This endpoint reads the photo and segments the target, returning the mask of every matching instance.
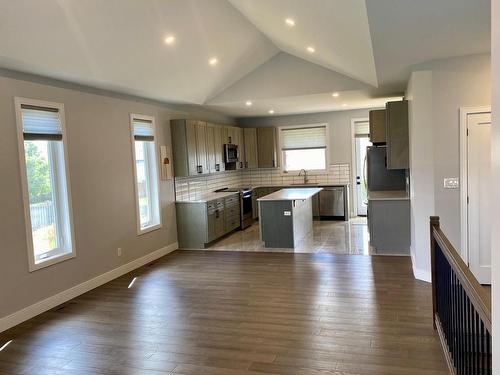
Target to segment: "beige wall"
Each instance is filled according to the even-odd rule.
[[[238,124],[244,127],[246,126],[251,127],[256,126],[260,127],[271,126],[300,125],[320,123],[328,123],[328,127],[330,136],[330,163],[335,164],[346,163],[351,164],[351,119],[358,118],[368,118],[369,109],[328,112],[281,116],[276,116],[252,118],[243,118],[237,120]]]
[[[156,117],[159,134],[159,144],[170,145],[170,133],[169,120],[174,117],[192,117],[192,113],[172,109],[164,105],[148,103],[143,100],[99,94],[92,90],[72,89],[66,85],[49,85],[14,78],[0,76],[0,208],[0,251],[2,258],[0,265],[0,318],[113,269],[156,250],[176,242],[176,229],[173,181],[161,182],[161,199],[163,228],[141,236],[137,236],[129,117],[130,113],[144,114]],[[30,273],[28,269],[25,228],[15,118],[14,100],[16,96],[64,103],[65,109],[75,233],[76,258]],[[222,116],[196,110],[196,116],[219,122],[232,121]],[[117,257],[117,247],[123,248],[123,256]]]
[[[406,94],[409,105],[410,167],[411,225],[411,254],[414,273],[416,277],[423,280],[430,281],[430,254],[429,217],[435,213],[434,180],[434,126],[432,116],[433,103],[432,88],[432,72],[428,71],[412,72]]]
[[[460,189],[443,189],[443,179],[449,177],[459,177],[460,165],[459,132],[459,111],[461,107],[481,106],[490,105],[491,101],[490,54],[482,54],[457,58],[434,61],[415,66],[409,84],[407,95],[410,100],[410,162],[412,206],[412,253],[416,275],[425,280],[430,280],[430,260],[428,252],[428,223],[430,214],[440,216],[442,230],[458,250],[461,246]]]
[[[434,174],[435,214],[440,216],[442,229],[455,247],[460,249],[460,191],[456,189],[443,189],[443,179],[449,177],[459,177],[460,164],[459,159],[459,109],[463,107],[491,105],[491,57],[488,53],[458,58],[434,61],[415,67],[415,71],[432,71],[432,111],[434,150]]]
[[[496,213],[500,212],[500,201],[498,198],[498,186],[500,186],[500,1],[494,0],[492,3],[492,84],[493,89],[492,96],[492,109],[493,113],[492,134],[492,148],[493,186],[495,186],[496,193],[492,198],[493,212]],[[493,303],[493,310],[492,314],[493,320],[493,375],[500,375],[500,230],[500,215],[494,214],[492,220],[492,271],[493,287],[492,291]]]

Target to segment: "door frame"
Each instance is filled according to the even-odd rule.
[[[356,178],[357,172],[356,160],[355,127],[356,122],[369,122],[369,117],[361,117],[359,118],[351,118],[351,173],[352,187],[353,185],[352,192],[352,199],[353,204],[352,205],[351,216],[356,217],[358,216],[357,203],[358,203]]]
[[[469,266],[468,230],[468,203],[467,205],[468,192],[467,188],[468,184],[468,145],[467,124],[468,116],[472,114],[491,113],[491,106],[476,106],[474,107],[463,107],[459,108],[460,116],[459,144],[460,148],[460,173],[459,177],[460,195],[460,207],[461,229],[461,243],[460,254],[465,263]]]

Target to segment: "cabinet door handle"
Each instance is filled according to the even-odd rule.
[[[198,173],[202,173],[203,171],[202,170],[202,166],[198,166],[197,165]]]
[[[216,171],[220,171],[220,164],[215,164],[215,169]]]

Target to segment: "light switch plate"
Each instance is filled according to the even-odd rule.
[[[284,216],[291,216],[291,211],[284,211]]]
[[[444,178],[443,185],[445,189],[459,189],[459,178]]]

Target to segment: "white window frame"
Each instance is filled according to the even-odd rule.
[[[74,231],[71,186],[69,166],[68,149],[66,135],[66,130],[64,104],[59,103],[18,97],[14,98],[15,105],[19,155],[23,201],[27,242],[27,247],[29,271],[32,272],[76,257],[75,233]],[[29,194],[24,144],[24,131],[22,117],[22,105],[28,105],[41,107],[58,109],[60,123],[61,127],[65,169],[69,216],[69,224],[71,239],[71,252],[51,257],[38,263],[35,262],[33,238],[30,209]]]
[[[130,128],[131,140],[132,158],[133,170],[134,192],[136,204],[136,215],[137,235],[139,236],[162,228],[162,215],[161,204],[159,162],[158,156],[157,131],[154,117],[140,114],[130,114]],[[154,138],[154,145],[156,165],[157,187],[157,192],[159,223],[141,229],[140,214],[139,195],[139,189],[137,181],[136,152],[135,154],[134,124],[134,119],[139,120],[149,121],[152,123]]]
[[[330,165],[330,140],[329,123],[314,123],[312,124],[294,125],[290,125],[282,126],[278,127],[278,158],[280,167],[280,171],[282,176],[288,176],[293,173],[297,173],[301,170],[293,170],[285,171],[284,168],[285,167],[283,158],[282,141],[281,131],[285,129],[317,127],[325,126],[326,135],[325,164],[325,169],[307,169],[306,171],[312,175],[321,175],[328,174],[328,170]]]

